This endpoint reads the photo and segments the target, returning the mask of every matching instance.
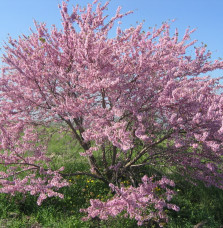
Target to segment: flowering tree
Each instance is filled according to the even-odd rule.
[[[107,36],[117,20],[130,13],[120,14],[119,7],[115,16],[109,20],[102,14],[108,4],[101,6],[97,0],[85,9],[74,7],[71,14],[68,13],[67,2],[62,2],[61,11],[63,28],[59,31],[54,25],[49,32],[46,25],[35,22],[36,31],[32,31],[30,36],[23,35],[17,40],[9,39],[2,59],[4,64],[0,81],[0,117],[1,145],[0,162],[1,166],[0,181],[2,193],[29,192],[33,195],[39,194],[38,205],[47,197],[55,196],[64,197],[56,190],[68,185],[62,168],[54,171],[46,154],[48,138],[41,138],[43,126],[49,126],[54,123],[59,123],[63,131],[69,131],[84,150],[80,154],[88,159],[91,168],[88,173],[78,172],[70,175],[88,175],[110,184],[115,193],[113,201],[106,204],[92,202],[92,206],[87,211],[90,217],[98,216],[102,219],[106,219],[108,215],[114,216],[124,209],[141,223],[153,216],[144,217],[137,208],[153,203],[161,212],[155,215],[162,219],[164,206],[177,210],[176,206],[165,204],[158,200],[153,190],[157,186],[162,185],[168,197],[163,195],[163,201],[170,199],[173,192],[165,186],[174,184],[165,178],[156,183],[144,176],[142,185],[138,185],[135,171],[137,167],[149,166],[158,170],[165,167],[184,176],[193,182],[200,181],[223,189],[222,157],[223,153],[223,97],[218,91],[221,87],[218,79],[212,79],[207,76],[201,78],[200,74],[223,68],[223,61],[210,61],[210,53],[204,46],[196,47],[194,56],[187,56],[187,49],[197,41],[190,41],[190,35],[193,31],[188,30],[180,41],[177,32],[171,37],[169,30],[169,24],[165,23],[160,27],[146,33],[142,31],[142,24],[123,30],[118,26],[115,38]],[[121,178],[129,179],[133,185],[130,189],[118,188]],[[112,214],[107,211],[116,206]],[[92,214],[92,208],[99,211]],[[95,153],[100,155],[96,160]]]

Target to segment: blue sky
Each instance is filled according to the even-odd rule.
[[[208,49],[212,51],[212,58],[216,59],[219,57],[223,58],[223,15],[222,11],[223,7],[223,0],[111,0],[111,2],[107,14],[113,16],[118,5],[122,6],[122,13],[133,9],[134,13],[123,19],[122,27],[127,28],[132,25],[136,25],[136,21],[141,22],[145,19],[144,28],[145,32],[150,27],[157,25],[159,26],[164,21],[175,19],[175,22],[171,24],[173,30],[177,27],[179,30],[179,36],[183,36],[185,30],[190,26],[191,29],[195,28],[198,30],[192,35],[192,39],[198,39],[198,44],[202,42],[207,44]],[[15,38],[22,34],[29,34],[29,29],[30,27],[34,28],[33,23],[34,19],[40,22],[46,22],[49,28],[53,23],[60,28],[60,15],[58,5],[62,0],[1,0],[0,11],[0,49],[3,45],[3,41],[7,41],[8,34]],[[92,1],[88,0],[70,0],[70,4],[76,5],[77,4],[84,5]],[[213,77],[223,73],[219,71],[212,73]],[[2,49],[0,53],[1,55],[4,51]]]

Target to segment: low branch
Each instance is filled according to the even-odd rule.
[[[8,178],[14,176],[19,175],[21,173],[31,170],[38,169],[36,168],[30,168],[28,169],[19,171],[15,173],[11,174],[6,177],[2,178],[0,178],[0,180]]]
[[[59,172],[58,173],[63,177],[67,177],[80,175],[84,175],[89,176],[93,178],[98,179],[102,181],[108,185],[110,183],[107,180],[102,177],[99,176],[95,174],[84,172],[79,172],[68,174],[63,173]],[[32,168],[24,170],[19,171],[9,176],[9,177],[12,176],[19,174],[23,172],[24,172],[35,169],[40,169],[41,167],[37,165],[28,163],[19,163],[13,162],[15,163],[0,163],[0,164],[5,165],[22,165],[33,166],[36,168]],[[44,169],[44,171],[48,171],[48,169]],[[4,178],[0,178],[1,179],[6,179]]]
[[[2,165],[22,165],[33,166],[39,169],[41,168],[39,165],[27,163],[13,162],[11,163],[0,163]]]

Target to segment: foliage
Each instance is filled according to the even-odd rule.
[[[68,177],[85,175],[103,182],[106,186],[110,183],[117,193],[135,194],[149,208],[149,198],[158,199],[154,189],[161,179],[149,184],[150,191],[146,197],[141,189],[146,183],[139,185],[141,176],[137,172],[138,168],[149,165],[150,170],[168,170],[168,174],[177,173],[183,176],[191,183],[203,182],[207,186],[213,186],[223,189],[222,156],[223,122],[223,100],[218,79],[212,79],[207,76],[201,77],[202,73],[223,68],[223,61],[209,61],[211,54],[204,46],[195,47],[195,56],[187,56],[187,49],[194,45],[196,41],[189,42],[192,31],[187,30],[181,41],[177,32],[171,37],[169,24],[165,23],[160,27],[146,33],[142,31],[142,24],[123,30],[118,26],[116,36],[112,39],[108,35],[115,22],[131,12],[120,14],[120,8],[118,8],[115,16],[109,20],[103,14],[108,4],[102,5],[96,0],[85,9],[74,7],[72,13],[68,13],[67,2],[62,3],[61,10],[63,30],[58,30],[54,25],[49,32],[46,25],[35,22],[36,30],[28,37],[24,35],[17,40],[10,38],[5,47],[6,52],[3,56],[4,65],[0,82],[0,117],[1,145],[0,162],[1,166],[0,179],[0,192],[14,195],[18,192],[25,194],[38,195],[37,202],[39,206],[45,198],[55,196],[64,197],[59,189],[69,185]],[[54,164],[55,159],[48,156],[47,149],[49,143],[54,134],[66,135],[81,148],[78,152],[89,162],[89,171],[81,170],[72,173]],[[137,219],[141,215],[136,197],[132,208],[139,213],[133,216],[139,221],[156,220],[156,215],[145,219]],[[115,194],[112,200],[101,204],[106,205],[115,200],[119,206],[123,201],[122,194]],[[132,187],[120,189],[120,184],[123,180],[131,182]],[[78,162],[76,150],[73,150],[74,164]],[[130,205],[132,198],[126,197],[126,205]],[[164,208],[154,206],[161,215]],[[52,131],[52,126],[56,126],[57,131]],[[90,208],[95,207],[93,202]],[[162,203],[168,207],[167,202]]]

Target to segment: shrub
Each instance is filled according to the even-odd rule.
[[[172,173],[176,172],[192,183],[200,182],[222,188],[223,184],[222,167],[223,101],[222,94],[218,91],[221,87],[218,80],[200,74],[223,68],[223,61],[209,61],[211,54],[205,46],[195,47],[195,56],[187,56],[187,49],[194,45],[196,41],[189,42],[192,31],[187,30],[183,38],[179,41],[178,32],[171,36],[169,23],[163,23],[161,27],[147,32],[142,31],[142,24],[123,30],[118,25],[116,35],[112,39],[108,34],[115,22],[131,12],[121,14],[119,7],[114,17],[109,20],[103,14],[108,4],[102,5],[96,0],[85,9],[80,9],[77,5],[69,15],[67,2],[62,2],[61,10],[63,30],[58,30],[54,25],[50,32],[44,23],[35,23],[36,31],[31,30],[31,36],[23,35],[16,40],[9,38],[3,57],[2,77],[0,79],[0,111],[1,151],[0,158],[1,170],[0,175],[1,193],[14,194],[18,192],[39,196],[37,202],[39,204],[48,197],[57,196],[64,197],[58,190],[70,184],[65,178],[70,176],[85,175],[111,185],[115,193],[114,198],[105,203],[92,200],[90,209],[84,211],[95,210],[96,204],[105,205],[119,203],[123,200],[123,194],[129,195],[135,207],[134,218],[143,223],[147,220],[155,219],[158,215],[141,217],[139,205],[150,208],[152,199],[159,199],[155,189],[163,179],[147,182],[149,190],[144,196],[141,191],[146,182],[139,185],[141,176],[136,170],[146,165],[156,172],[160,172],[165,169]],[[53,133],[48,131],[53,125],[61,137],[66,132],[73,141],[78,142],[81,148],[80,154],[89,161],[89,172],[79,171],[67,174],[62,168],[56,170],[47,152],[47,145]],[[156,208],[161,218],[164,207],[176,209],[177,207],[169,205],[161,199],[163,206]],[[122,180],[131,182],[132,187],[119,189]],[[129,202],[125,197],[123,208],[129,212]],[[168,195],[169,189],[163,188],[164,194]],[[95,211],[103,220],[110,212],[103,216]],[[89,216],[94,217],[91,212]]]

